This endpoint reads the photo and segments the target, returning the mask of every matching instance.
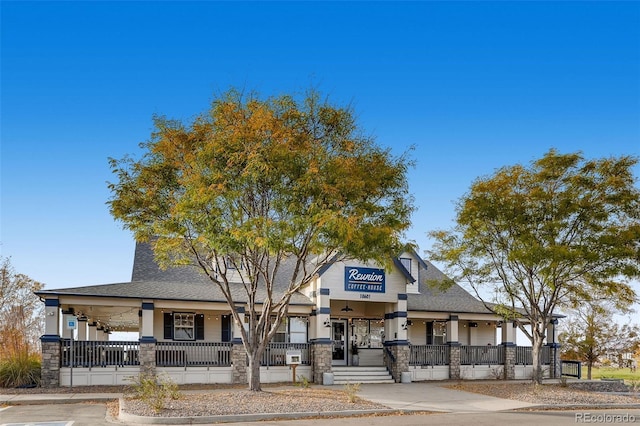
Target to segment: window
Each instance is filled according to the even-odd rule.
[[[174,313],[173,317],[174,327],[173,340],[195,340],[195,314],[191,313]]]
[[[307,323],[305,318],[293,317],[289,319],[289,343],[307,343]]]
[[[163,314],[164,324],[164,340],[204,340],[205,334],[204,314],[184,313],[177,313],[169,312]]]
[[[280,324],[277,331],[272,340],[275,343],[307,343],[307,323],[306,318],[294,317],[287,318],[284,318]]]
[[[446,323],[444,322],[433,321],[433,322],[426,322],[427,338],[427,344],[440,345],[446,344]]]
[[[400,258],[400,261],[401,263],[410,274],[411,272],[411,258]]]
[[[225,266],[226,268],[230,270],[243,270],[244,268],[244,264],[241,256],[235,255],[228,255],[224,258]]]

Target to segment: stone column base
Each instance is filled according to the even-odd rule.
[[[459,344],[449,344],[450,351],[449,358],[449,378],[454,380],[458,380],[461,378],[460,369],[460,354],[461,350]]]
[[[396,383],[401,382],[403,372],[409,372],[409,367],[410,347],[407,345],[399,345],[397,346],[390,346],[390,350],[394,357],[396,361],[389,363],[392,367],[390,372]]]
[[[41,339],[42,358],[41,369],[41,380],[40,385],[44,388],[55,388],[60,386],[60,375],[61,353],[61,346],[59,338],[49,340]]]
[[[247,355],[243,345],[241,342],[234,342],[232,346],[231,355],[231,361],[233,368],[233,372],[232,383],[237,384],[247,384]]]
[[[505,380],[515,380],[515,368],[516,348],[516,344],[505,344],[505,353],[504,372],[503,376]]]
[[[313,382],[319,384],[324,384],[324,373],[328,373],[332,372],[332,345],[324,343],[313,343],[311,346],[311,361]]]
[[[140,361],[140,374],[145,376],[149,375],[152,376],[156,376],[156,342],[140,342],[139,363]]]

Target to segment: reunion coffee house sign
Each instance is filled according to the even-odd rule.
[[[385,274],[383,269],[359,267],[345,267],[345,291],[365,292],[376,293],[385,293]]]

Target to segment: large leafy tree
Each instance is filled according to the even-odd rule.
[[[261,390],[259,371],[261,356],[287,312],[292,295],[311,280],[322,266],[342,258],[370,259],[386,264],[399,249],[413,209],[405,173],[410,164],[405,156],[395,157],[388,150],[380,147],[358,127],[350,109],[332,105],[313,90],[298,100],[292,96],[262,98],[256,93],[244,94],[231,90],[215,98],[209,111],[187,125],[161,117],[155,118],[155,129],[150,140],[143,144],[144,154],[140,159],[109,160],[118,182],[111,183],[110,211],[140,241],[150,240],[161,266],[192,265],[200,269],[224,294],[237,324],[242,322],[232,296],[233,278],[239,279],[246,295],[247,328],[240,327],[248,361],[249,389]],[[283,291],[273,286],[276,278],[288,284]]]
[[[445,263],[451,277],[467,284],[496,312],[515,321],[533,343],[534,381],[541,382],[540,352],[546,335],[547,325],[559,308],[591,300],[595,295],[607,297],[621,305],[628,305],[637,297],[627,280],[640,275],[640,196],[632,170],[638,159],[630,156],[585,160],[580,153],[561,154],[551,150],[541,158],[531,163],[530,167],[519,165],[503,167],[490,176],[477,179],[472,185],[469,192],[459,200],[455,227],[447,231],[433,231],[434,244],[430,254],[433,260]]]
[[[0,358],[38,354],[39,337],[42,335],[44,326],[43,307],[38,297],[34,295],[34,292],[42,289],[44,285],[23,274],[16,273],[9,258],[0,258]]]

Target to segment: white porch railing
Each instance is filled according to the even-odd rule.
[[[449,364],[449,358],[450,348],[446,345],[410,345],[410,358],[409,365],[416,366],[424,366],[447,365]]]
[[[130,366],[139,365],[139,342],[117,341],[78,341],[62,340],[61,345],[61,366],[66,367],[123,366]]]

